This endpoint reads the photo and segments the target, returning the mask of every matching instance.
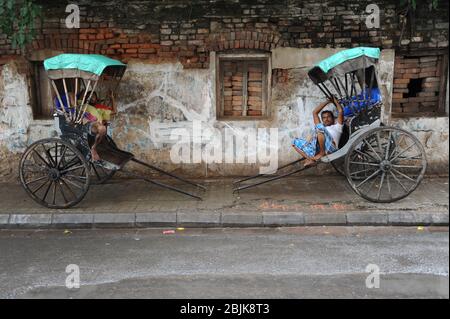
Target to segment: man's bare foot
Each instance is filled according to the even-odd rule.
[[[313,159],[315,158],[307,158],[304,163],[304,167],[308,167],[313,165],[317,162]]]
[[[325,153],[320,153],[316,155],[312,158],[312,159],[317,162],[318,160],[324,156],[325,156]]]
[[[100,157],[95,148],[91,148],[91,153],[93,162],[94,161],[100,161]]]
[[[304,166],[306,167],[314,165],[316,165],[318,161],[321,157],[325,156],[325,154],[322,154],[320,153],[311,158],[307,158],[305,161]]]

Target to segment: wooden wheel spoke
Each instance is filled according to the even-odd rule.
[[[386,180],[388,191],[389,197],[392,198],[391,189],[390,181],[389,180],[389,174],[386,175]]]
[[[365,183],[376,175],[380,172],[380,169],[379,169],[376,171],[360,183],[355,187],[358,188],[360,187]]]
[[[378,191],[377,195],[377,199],[379,200],[381,195],[381,192],[385,177],[385,172],[383,171],[382,173],[381,180]]]
[[[64,165],[62,169],[64,170],[72,167],[80,163],[80,159],[79,158],[75,156],[74,158],[70,159],[71,160]]]
[[[369,168],[367,169],[361,170],[354,172],[350,173],[351,176],[360,174],[361,173],[368,172],[366,171],[370,171],[374,170]]]
[[[82,180],[86,181],[84,180],[88,179],[84,176],[80,176],[68,174],[66,174],[63,176]]]
[[[416,181],[416,180],[410,177],[394,168],[391,169],[396,172],[398,174],[411,181],[415,183]]]
[[[368,145],[372,152],[375,153],[378,158],[379,162],[380,161],[382,160],[378,153],[375,150],[369,142],[365,139],[362,140],[367,144],[365,145]]]
[[[400,168],[423,168],[423,167],[421,164],[420,166],[414,165],[405,165],[395,164],[390,165],[393,167]]]
[[[48,179],[48,176],[46,175],[41,177],[40,177],[30,181],[28,181],[24,184],[28,185],[35,182],[45,179]]]
[[[38,191],[44,187],[44,185],[46,185],[49,181],[48,177],[44,182],[43,184],[42,184],[37,188],[33,191],[30,192],[33,194],[33,195],[38,192]]]
[[[49,191],[53,183],[53,181],[50,181],[50,182],[47,188],[43,198],[42,200],[45,201]]]
[[[385,151],[385,160],[388,160],[389,156],[389,151],[392,135],[392,131],[389,131],[389,135],[388,140]]]
[[[66,187],[69,191],[73,197],[74,198],[75,198],[76,200],[77,196],[74,192],[68,185],[64,179],[61,179],[61,181]]]
[[[51,168],[51,167],[50,163],[47,162],[36,149],[33,149],[33,151],[44,164],[49,168]]]
[[[58,144],[59,143],[55,142],[55,167],[57,167],[58,163]]]
[[[376,139],[378,148],[381,154],[383,152],[381,140],[380,136],[380,132],[378,132],[380,131],[376,132]]]
[[[350,161],[351,164],[360,165],[374,166],[378,167],[381,166],[377,163],[367,162],[360,162]]]
[[[60,159],[57,165],[58,168],[60,168],[61,164],[63,161],[64,160],[67,149],[68,148],[64,145],[63,144],[64,148],[64,149],[62,153],[61,152],[61,156]]]
[[[408,192],[408,190],[406,188],[397,177],[394,173],[393,175],[392,169],[391,171],[388,172],[393,176],[396,181],[403,189],[407,194]]]
[[[25,168],[26,172],[37,173],[43,173],[43,169],[44,170],[49,167],[45,166],[44,168],[41,163],[41,165],[40,165],[36,163],[28,162],[30,163],[24,163],[24,170]]]
[[[56,193],[57,185],[57,181],[54,181],[53,184],[54,185],[53,188],[53,193],[52,202],[54,206],[56,202]]]
[[[65,202],[66,203],[70,202],[68,201],[62,187],[60,183],[54,183],[58,185],[61,195],[62,195]]]
[[[362,151],[355,149],[355,152],[365,157],[368,157],[375,161],[378,161],[378,159],[377,159],[370,154],[362,152]]]
[[[413,143],[404,150],[399,153],[398,155],[391,159],[391,162],[395,161],[400,155],[402,155],[414,146],[417,144]]]
[[[400,146],[401,142],[403,142],[405,135],[401,135],[400,139],[399,140],[395,145],[394,149],[392,151],[391,156],[393,156],[397,150],[399,144]]]
[[[56,167],[56,164],[53,158],[49,152],[49,150],[43,145],[45,144],[40,144],[44,150],[44,153],[51,164],[52,166],[50,167]]]
[[[62,170],[61,173],[62,174],[64,174],[68,172],[76,170],[82,168],[84,168],[84,165],[78,165],[80,166],[71,167],[67,169]]]
[[[78,189],[83,189],[83,187],[82,186],[77,184],[69,179],[65,178],[66,177],[61,177],[61,179],[65,181],[65,182],[70,184],[74,186],[75,187],[80,188]]]

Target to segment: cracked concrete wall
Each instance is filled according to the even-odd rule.
[[[313,126],[311,112],[316,105],[324,100],[323,93],[308,79],[307,72],[314,63],[336,52],[336,49],[315,49],[277,48],[272,53],[272,68],[287,69],[287,82],[273,83],[270,103],[271,117],[266,120],[238,121],[217,121],[215,101],[215,64],[211,62],[210,69],[184,69],[181,63],[147,64],[140,61],[130,62],[118,92],[118,114],[112,126],[113,137],[121,148],[134,153],[137,157],[169,170],[188,176],[203,177],[245,175],[258,172],[259,164],[225,163],[172,163],[170,151],[182,136],[170,136],[177,130],[182,130],[203,140],[202,149],[207,150],[209,145],[219,145],[219,157],[224,159],[232,144],[222,138],[226,131],[242,137],[249,128],[278,128],[279,166],[298,157],[291,147],[292,138],[306,135]],[[30,143],[38,139],[56,135],[52,121],[33,121],[26,75],[19,72],[14,62],[0,66],[0,153],[2,160],[0,175],[17,176],[18,157]],[[407,128],[416,134],[426,147],[431,172],[439,172],[448,167],[448,118],[435,118],[395,121],[389,118],[392,85],[394,50],[383,50],[379,71],[379,76],[385,103],[382,120]],[[251,157],[255,155],[256,149],[247,149],[248,141],[235,146],[235,155],[246,154]],[[327,164],[311,170],[309,174],[325,174],[333,171]],[[272,142],[267,130],[261,137],[262,145],[269,147]],[[192,132],[193,121],[201,121],[204,132]],[[212,55],[210,61],[216,61]]]

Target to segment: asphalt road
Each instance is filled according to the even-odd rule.
[[[224,229],[192,229],[178,230],[173,234],[163,234],[164,229],[118,230],[73,230],[69,232],[61,230],[46,231],[0,230],[0,298],[418,298],[449,298],[449,243],[448,228],[385,227],[303,227],[298,228]],[[68,274],[65,267],[70,264],[78,265],[80,272],[80,288],[67,289],[65,285]],[[366,281],[369,274],[365,267],[370,264],[376,265],[380,272],[379,288],[366,288]]]

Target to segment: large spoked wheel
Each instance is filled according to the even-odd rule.
[[[90,180],[89,171],[90,169],[89,164],[81,153],[69,142],[55,138],[51,138],[38,141],[29,146],[23,155],[20,161],[19,173],[21,182],[26,191],[35,201],[44,206],[50,208],[68,208],[77,204],[83,199],[89,188]]]
[[[345,159],[345,173],[348,181],[353,190],[362,197],[370,201],[384,203],[397,201],[407,196],[417,188],[423,178],[426,169],[427,163],[425,152],[423,147],[419,140],[413,135],[407,131],[393,127],[380,127],[362,134],[352,145]]]

